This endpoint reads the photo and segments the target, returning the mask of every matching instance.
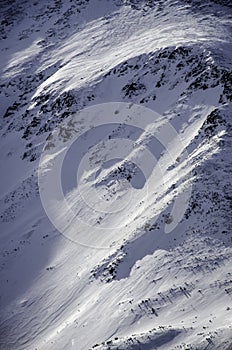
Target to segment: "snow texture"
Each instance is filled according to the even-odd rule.
[[[232,224],[231,155],[232,149],[231,104],[231,6],[229,1],[153,0],[52,0],[48,1],[2,0],[1,5],[0,118],[0,165],[0,350],[101,350],[111,349],[138,350],[194,350],[232,350]],[[98,130],[91,129],[75,146],[65,161],[62,176],[65,192],[81,220],[91,226],[82,230],[79,244],[63,235],[52,225],[42,205],[39,192],[38,169],[43,147],[49,143],[52,132],[83,108],[111,102],[144,106],[161,115],[159,120],[146,126],[145,131],[117,124],[117,109],[111,125],[104,125]],[[150,136],[149,130],[158,129],[171,124],[180,137],[181,143],[174,140],[169,146],[172,156],[168,155],[162,144]],[[72,188],[77,160],[82,158],[90,165],[89,172],[80,174],[80,189],[83,199]],[[174,227],[173,221],[182,208],[173,208],[175,200],[190,188],[191,194],[180,222]],[[91,191],[94,187],[100,203],[108,203],[116,210],[116,214],[90,212],[86,200],[93,205],[99,205]],[[143,152],[144,148],[149,149],[159,162],[163,175],[159,177]],[[121,200],[131,192],[134,200],[129,208],[121,210]],[[115,146],[117,154],[124,155],[123,159],[115,157],[113,163],[104,161]],[[110,225],[115,228],[111,237],[98,232],[104,226]],[[65,221],[70,213],[57,207],[57,217]],[[135,163],[144,159],[149,180]],[[119,143],[119,139],[132,141],[137,148],[133,153],[126,142]],[[50,163],[57,156],[51,151]],[[95,241],[93,246],[84,243]]]

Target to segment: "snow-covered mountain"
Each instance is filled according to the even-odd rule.
[[[229,1],[211,0],[206,1],[98,0],[1,0],[1,26],[0,153],[1,170],[0,193],[1,232],[0,237],[0,350],[21,350],[156,349],[169,350],[232,349],[232,244],[231,135],[231,6]]]

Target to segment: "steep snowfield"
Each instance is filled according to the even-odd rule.
[[[182,349],[232,349],[232,261],[231,120],[231,75],[229,2],[209,1],[204,3],[191,1],[82,0],[76,1],[13,1],[1,3],[1,88],[0,92],[1,122],[0,160],[1,164],[0,201],[1,232],[0,239],[0,349],[22,350],[153,349],[173,350]],[[64,204],[57,186],[60,177],[68,205]],[[62,170],[56,171],[63,156]],[[65,124],[68,133],[62,131]]]

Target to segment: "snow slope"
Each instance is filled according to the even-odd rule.
[[[0,95],[1,117],[1,175],[0,190],[1,244],[0,267],[1,280],[0,303],[0,348],[16,350],[117,349],[224,349],[232,349],[232,329],[231,214],[232,204],[231,181],[231,74],[229,1],[208,1],[204,3],[191,1],[82,0],[76,1],[2,1],[1,10],[1,86]],[[58,147],[46,147],[59,136],[60,126],[68,125],[76,117],[80,128],[84,133],[70,148],[64,160],[61,174],[63,190],[68,199],[69,208],[64,207],[54,187],[60,178],[54,167],[59,150],[63,154],[67,141],[65,137],[58,142]],[[129,126],[121,123],[123,114],[139,111],[139,118]],[[48,197],[54,193],[58,204],[51,223],[45,211],[54,204]],[[76,216],[72,227],[61,233],[56,227],[57,219],[61,224],[68,223],[73,211]],[[97,111],[103,111],[104,122],[97,128],[93,128]],[[44,181],[48,183],[45,203],[40,196]],[[78,164],[81,164],[78,190],[75,185]],[[146,119],[146,107],[151,111]],[[167,137],[171,125],[173,133]],[[78,134],[74,126],[71,131]]]

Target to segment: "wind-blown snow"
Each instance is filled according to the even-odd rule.
[[[103,0],[32,2],[15,0],[9,5],[6,0],[2,5],[1,56],[1,145],[0,149],[1,175],[0,200],[1,232],[0,272],[1,276],[0,309],[0,348],[16,350],[117,349],[230,349],[232,342],[231,208],[231,115],[230,59],[226,47],[230,47],[228,6],[211,1],[204,5],[186,1],[111,1]],[[50,222],[41,203],[37,178],[40,157],[43,147],[51,141],[50,133],[71,118],[74,113],[87,107],[111,102],[126,102],[132,105],[143,105],[160,114],[161,118],[145,126],[144,130],[114,125],[105,125],[97,132],[91,130],[71,150],[62,174],[70,207],[74,209],[84,226],[76,225],[66,238]],[[149,134],[165,129],[170,124],[180,136],[170,141],[168,154],[161,142],[155,141]],[[58,154],[51,147],[41,169],[42,175],[47,175]],[[83,162],[79,189],[72,188],[76,166],[74,155]],[[59,205],[54,213],[63,222],[69,219],[70,212]],[[111,207],[113,215],[93,213],[85,203],[104,209]],[[184,209],[174,204],[186,191],[191,191],[190,199],[183,204]],[[118,205],[132,193],[133,202],[123,211]],[[99,228],[113,226],[112,236],[106,237]],[[78,245],[72,241],[78,229],[81,237]],[[137,163],[145,168],[145,179],[136,167]],[[154,165],[147,149],[158,159]],[[111,157],[117,159],[112,163],[103,162]],[[87,122],[83,119],[79,123],[88,128]],[[50,180],[50,192],[56,185]],[[163,170],[159,177],[158,168]],[[98,197],[105,200],[98,203]]]

